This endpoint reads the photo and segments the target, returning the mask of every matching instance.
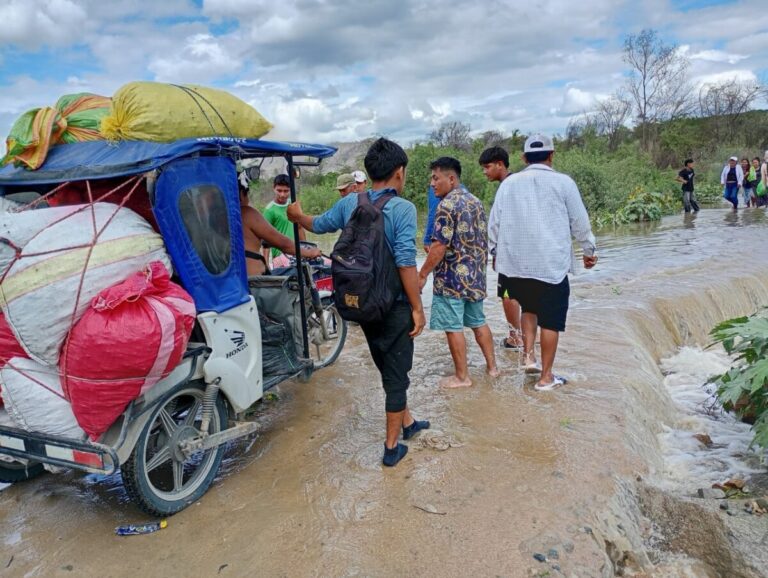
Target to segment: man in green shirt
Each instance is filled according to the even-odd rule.
[[[288,220],[287,213],[287,209],[290,198],[290,183],[288,174],[279,174],[274,178],[273,183],[274,200],[267,205],[263,213],[264,218],[276,229],[282,234],[294,240],[294,229],[293,224]],[[280,249],[273,247],[271,251],[272,260],[279,257],[283,254]],[[304,230],[299,227],[299,236],[300,240],[305,240]],[[264,249],[264,253],[265,260],[269,258],[270,249]],[[287,266],[287,263],[276,263],[273,261],[273,266]]]

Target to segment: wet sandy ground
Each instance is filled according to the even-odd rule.
[[[409,402],[415,416],[432,420],[432,441],[451,439],[456,445],[442,451],[413,439],[408,457],[395,469],[382,469],[383,396],[360,332],[354,327],[339,363],[316,374],[308,384],[289,383],[279,387],[279,400],[265,403],[263,434],[231,448],[219,479],[200,502],[170,519],[168,529],[151,535],[120,538],[113,535],[115,525],[148,521],[127,499],[116,476],[105,480],[71,474],[45,477],[0,491],[0,576],[494,576],[562,575],[584,577],[609,575],[604,544],[594,530],[614,495],[616,479],[631,479],[648,471],[643,429],[635,429],[626,391],[627,383],[660,381],[655,363],[674,344],[671,338],[638,342],[629,322],[642,319],[647,308],[675,310],[675,295],[706,288],[714,277],[726,284],[745,275],[768,279],[768,259],[760,254],[742,265],[723,255],[717,243],[727,242],[739,247],[756,234],[766,241],[766,220],[761,214],[732,216],[724,211],[707,211],[689,228],[677,217],[639,235],[605,237],[597,271],[575,277],[568,331],[561,340],[557,368],[573,381],[556,393],[536,393],[518,370],[517,353],[499,352],[502,377],[494,381],[484,376],[482,356],[474,343],[470,347],[473,389],[447,392],[438,389],[437,379],[450,371],[451,363],[443,335],[428,331],[418,339]],[[493,331],[500,337],[505,328],[499,302],[493,297],[486,308]],[[557,550],[557,558],[541,564],[532,555]],[[666,329],[682,343],[687,337],[679,326]],[[750,303],[734,303],[733,310],[748,307]],[[726,306],[713,317],[731,312]]]

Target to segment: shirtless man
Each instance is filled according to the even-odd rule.
[[[267,273],[266,261],[261,253],[263,239],[272,247],[276,247],[286,254],[295,255],[295,248],[293,240],[279,232],[270,224],[266,220],[259,211],[249,206],[248,194],[247,189],[240,187],[241,214],[243,229],[243,236],[245,249],[247,272],[247,276],[263,275]],[[302,247],[301,256],[308,259],[319,257],[322,253],[319,249]]]

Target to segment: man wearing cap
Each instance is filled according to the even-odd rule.
[[[344,197],[351,193],[357,192],[357,188],[355,180],[352,174],[347,173],[343,173],[338,176],[336,182],[336,188],[339,192],[341,197]]]
[[[570,290],[567,274],[573,270],[572,236],[579,242],[584,252],[583,261],[585,268],[591,268],[597,263],[596,246],[588,215],[575,182],[569,177],[552,169],[554,147],[552,138],[536,133],[525,141],[523,159],[528,167],[509,176],[500,184],[489,218],[489,244],[499,276],[499,288],[519,302],[522,309],[522,326],[524,347],[523,362],[526,373],[541,373],[534,389],[546,392],[566,383],[566,379],[552,372],[560,334],[565,328]],[[534,347],[537,325],[540,329],[541,365],[537,362]]]
[[[738,163],[738,157],[732,156],[729,160],[727,165],[723,169],[721,176],[721,184],[724,188],[723,197],[732,204],[734,210],[738,209],[738,193],[739,187],[744,178],[743,170]]]
[[[356,185],[355,192],[367,192],[367,178],[365,173],[360,170],[356,170],[351,173]]]

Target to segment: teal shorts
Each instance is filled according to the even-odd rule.
[[[434,294],[432,302],[430,321],[430,329],[449,332],[462,332],[464,327],[471,328],[479,328],[486,324],[483,308],[483,300],[474,302],[456,298],[452,298]]]

